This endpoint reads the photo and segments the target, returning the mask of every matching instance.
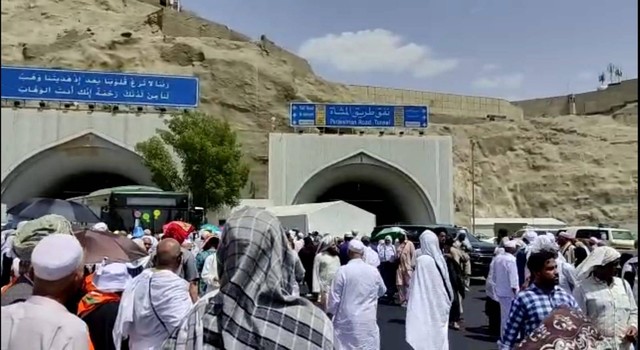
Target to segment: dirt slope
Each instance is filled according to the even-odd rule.
[[[167,37],[146,17],[158,9],[154,6],[133,0],[2,0],[2,64],[10,64],[87,69],[198,75],[201,80],[201,109],[227,118],[240,133],[252,166],[251,180],[258,198],[267,195],[267,135],[271,128],[271,118],[276,117],[278,130],[286,130],[287,102],[293,100],[334,101],[351,102],[354,98],[348,87],[332,83],[294,67],[276,52],[267,53],[255,42],[232,41],[219,38]],[[469,139],[477,139],[477,216],[551,216],[574,222],[637,222],[637,106],[625,109],[614,116],[564,117],[532,119],[521,122],[500,122],[481,123],[456,119],[450,125],[440,124],[431,126],[429,134],[453,135],[456,170],[455,195],[458,222],[466,224],[470,213]],[[435,118],[442,123],[448,118]]]

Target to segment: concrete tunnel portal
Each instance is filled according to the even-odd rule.
[[[91,132],[87,132],[79,136],[61,141],[30,154],[17,164],[2,181],[2,201],[9,207],[31,197],[69,198],[84,195],[99,189],[127,185],[153,185],[150,172],[142,163],[140,156],[131,149],[117,142]]]
[[[154,186],[150,173],[134,150],[114,140],[93,132],[86,132],[80,135],[59,141],[24,157],[2,180],[2,201],[9,207],[31,197],[69,198],[84,195],[100,189],[128,185],[141,185]],[[401,170],[381,160],[362,152],[328,166],[313,175],[301,186],[291,204],[301,204],[341,200],[361,208],[376,215],[378,225],[406,223],[417,224],[435,223],[435,214],[429,199],[413,179]]]
[[[374,158],[364,153],[360,153],[323,169],[308,179],[300,189],[295,197],[293,204],[300,204],[341,200],[351,204],[376,215],[376,225],[409,224],[427,224],[436,222],[434,211],[430,201],[417,184],[403,171],[383,161]]]

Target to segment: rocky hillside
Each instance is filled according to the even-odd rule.
[[[197,75],[201,82],[201,109],[217,116],[224,116],[239,131],[252,167],[251,179],[258,197],[267,196],[267,136],[271,128],[271,119],[275,117],[277,130],[287,131],[287,103],[292,100],[334,101],[351,102],[355,97],[348,87],[326,81],[313,74],[309,66],[266,41],[253,42],[240,35],[172,36],[162,31],[156,17],[150,15],[159,10],[155,6],[135,0],[2,0],[2,64],[139,72],[163,72],[169,74]],[[637,220],[637,107],[631,107],[613,116],[563,117],[529,119],[523,122],[488,122],[438,116],[428,133],[453,136],[456,168],[455,196],[459,222],[465,223],[470,213],[470,139],[476,139],[478,216],[551,216],[574,222],[628,222]],[[202,26],[192,30],[204,30]]]

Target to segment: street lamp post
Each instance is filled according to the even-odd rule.
[[[471,163],[470,167],[471,177],[471,206],[472,229],[472,233],[475,234],[475,177],[475,142],[472,138],[470,141],[471,151],[471,155],[470,159]]]

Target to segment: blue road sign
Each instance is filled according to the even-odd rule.
[[[294,127],[322,127],[345,128],[386,128],[393,127],[416,128],[427,128],[429,119],[429,107],[427,106],[370,105],[342,104],[290,103],[290,125]]]
[[[199,98],[199,80],[195,77],[140,74],[48,69],[21,67],[3,67],[1,69],[1,98],[6,99],[93,103],[139,105],[147,105],[171,107],[197,107]]]

